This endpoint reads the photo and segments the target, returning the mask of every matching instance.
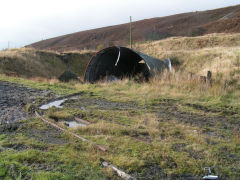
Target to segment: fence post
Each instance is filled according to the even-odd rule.
[[[240,69],[240,57],[238,55],[236,58],[236,64],[239,71]]]

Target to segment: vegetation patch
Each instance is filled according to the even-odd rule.
[[[218,47],[214,45],[221,37],[213,38],[218,35],[213,35],[214,37],[207,36],[202,39],[198,37],[187,39],[176,38],[169,42],[162,41],[148,44],[145,50],[158,56],[177,57],[175,63],[179,62],[178,69],[174,69],[171,73],[165,72],[147,82],[139,83],[130,79],[113,82],[99,82],[95,84],[68,82],[70,83],[62,83],[56,80],[32,80],[1,75],[0,80],[23,84],[30,88],[47,89],[57,94],[65,97],[78,92],[78,96],[68,100],[62,104],[63,108],[53,108],[41,112],[46,119],[59,126],[106,148],[106,152],[100,151],[89,143],[82,142],[69,135],[50,127],[37,118],[31,118],[20,123],[22,124],[8,131],[6,127],[1,129],[0,144],[3,147],[0,154],[0,178],[5,179],[15,178],[58,179],[117,179],[116,173],[98,166],[101,158],[115,165],[124,171],[139,179],[156,179],[165,178],[174,179],[187,178],[198,179],[204,176],[203,167],[212,167],[213,173],[224,179],[236,179],[240,176],[239,172],[240,152],[240,137],[239,133],[240,105],[239,72],[236,58],[239,54],[239,47]],[[157,50],[160,44],[180,42],[194,45],[198,41],[205,41],[210,37],[208,47],[193,49],[194,48],[184,49],[184,46],[176,46],[171,50],[162,52]],[[63,122],[77,118],[90,122],[86,127],[69,128]],[[200,76],[206,76],[208,70],[212,71],[211,81],[203,81]],[[38,99],[37,105],[44,100]],[[31,105],[27,105],[26,109],[31,109]],[[143,49],[146,45],[139,45]],[[215,46],[210,48],[210,43]]]

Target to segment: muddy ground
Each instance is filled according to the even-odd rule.
[[[210,110],[203,107],[190,104],[185,104],[184,107],[189,107],[201,112],[202,113],[194,113],[185,111],[180,108],[177,101],[169,99],[162,99],[147,105],[148,106],[141,106],[130,102],[126,103],[114,102],[110,102],[104,99],[82,96],[80,92],[75,98],[67,100],[63,105],[69,108],[79,108],[84,111],[88,111],[90,107],[102,110],[114,110],[123,111],[127,110],[138,111],[146,111],[154,113],[158,118],[159,122],[168,120],[171,121],[175,121],[194,126],[201,127],[201,128],[206,127],[206,129],[201,132],[209,136],[205,141],[210,145],[216,143],[211,140],[211,137],[227,138],[233,129],[240,129],[239,114],[228,115],[229,113]],[[37,130],[26,128],[19,121],[26,119],[31,118],[31,115],[27,113],[25,109],[27,104],[39,104],[39,101],[44,102],[59,98],[50,91],[34,89],[20,85],[12,83],[0,81],[0,132],[11,135],[15,130],[20,128],[27,136],[35,138],[48,144],[62,144],[67,143],[67,140],[61,137],[61,133],[59,131],[49,128],[42,130]],[[159,172],[158,167],[150,167],[148,173],[143,175],[145,177],[152,177],[153,180]],[[147,143],[151,143],[151,138],[147,135],[141,139],[137,134],[135,138],[140,140],[147,141]],[[232,156],[228,156],[229,161],[237,162],[240,161],[240,157]],[[20,145],[15,144],[12,148],[16,150],[21,150],[27,148]],[[182,144],[177,144],[173,148],[180,152],[182,148]],[[200,177],[195,177],[188,174],[184,179],[197,179]],[[192,154],[192,155],[199,159],[199,154]],[[11,124],[11,128],[6,128],[10,124]],[[172,179],[180,179],[184,177],[174,178]],[[164,178],[164,173],[160,175]]]
[[[142,106],[138,105],[133,102],[124,103],[118,102],[110,102],[104,99],[88,98],[79,96],[75,99],[67,100],[64,104],[65,107],[72,108],[79,108],[86,111],[91,107],[99,110],[113,110],[123,111],[127,110],[133,112],[133,113],[138,111],[154,113],[157,117],[159,122],[168,120],[171,121],[176,121],[185,124],[202,128],[207,128],[202,132],[210,136],[216,136],[222,138],[228,138],[227,134],[231,133],[233,129],[240,130],[240,114],[235,114],[231,111],[227,111],[223,109],[222,111],[219,110],[209,109],[202,106],[188,103],[182,104],[177,101],[173,99],[161,99],[146,105]],[[186,108],[191,108],[191,110],[198,111],[197,113],[187,111],[182,109],[182,105]],[[104,120],[109,120],[108,118]]]
[[[31,88],[25,87],[22,85],[7,82],[1,81],[0,82],[0,124],[6,124],[16,122],[22,120],[23,120],[29,117],[25,110],[25,106],[30,103],[35,104],[36,100],[41,99],[52,98],[55,96],[52,92],[44,90],[33,89]]]
[[[232,118],[228,114],[226,115],[221,112],[216,112],[213,110],[209,110],[202,107],[189,104],[185,104],[198,110],[202,111],[202,114],[197,114],[190,112],[185,112],[179,109],[176,101],[169,99],[162,99],[151,104],[146,107],[141,107],[134,103],[130,103],[110,102],[104,99],[99,99],[88,97],[83,97],[80,92],[75,99],[70,99],[65,102],[64,105],[71,108],[79,108],[83,110],[88,110],[88,107],[93,107],[100,110],[123,110],[121,111],[132,109],[146,111],[155,113],[158,117],[159,121],[168,119],[170,120],[174,120],[191,125],[202,127],[213,127],[213,130],[218,131],[218,134],[222,130],[231,130],[234,128],[240,128],[240,123],[236,117],[240,117],[236,115]],[[52,100],[57,97],[53,92],[45,90],[34,89],[17,84],[1,81],[0,82],[0,124],[5,124],[15,122],[26,119],[30,117],[28,113],[26,113],[26,104],[34,104],[38,101],[44,101],[41,103]],[[208,113],[212,111],[214,112],[211,115]],[[211,133],[213,134],[218,135],[216,133]]]

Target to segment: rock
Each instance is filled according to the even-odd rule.
[[[113,75],[109,75],[107,78],[107,80],[111,82],[120,80],[115,76]]]
[[[84,111],[86,111],[86,108],[84,107],[79,108]]]
[[[65,71],[58,79],[62,82],[68,82],[72,80],[78,80],[78,78],[76,74],[69,70]]]

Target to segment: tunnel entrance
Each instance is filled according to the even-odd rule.
[[[93,82],[105,79],[111,80],[124,78],[129,77],[141,78],[143,80],[148,80],[153,73],[154,65],[157,64],[151,61],[157,60],[142,53],[133,51],[134,50],[124,47],[117,47],[113,46],[115,47],[110,47],[102,50],[97,53],[92,58],[89,62],[86,69],[85,74],[84,80],[89,82]],[[158,65],[164,66],[164,63],[160,60],[157,59]]]

